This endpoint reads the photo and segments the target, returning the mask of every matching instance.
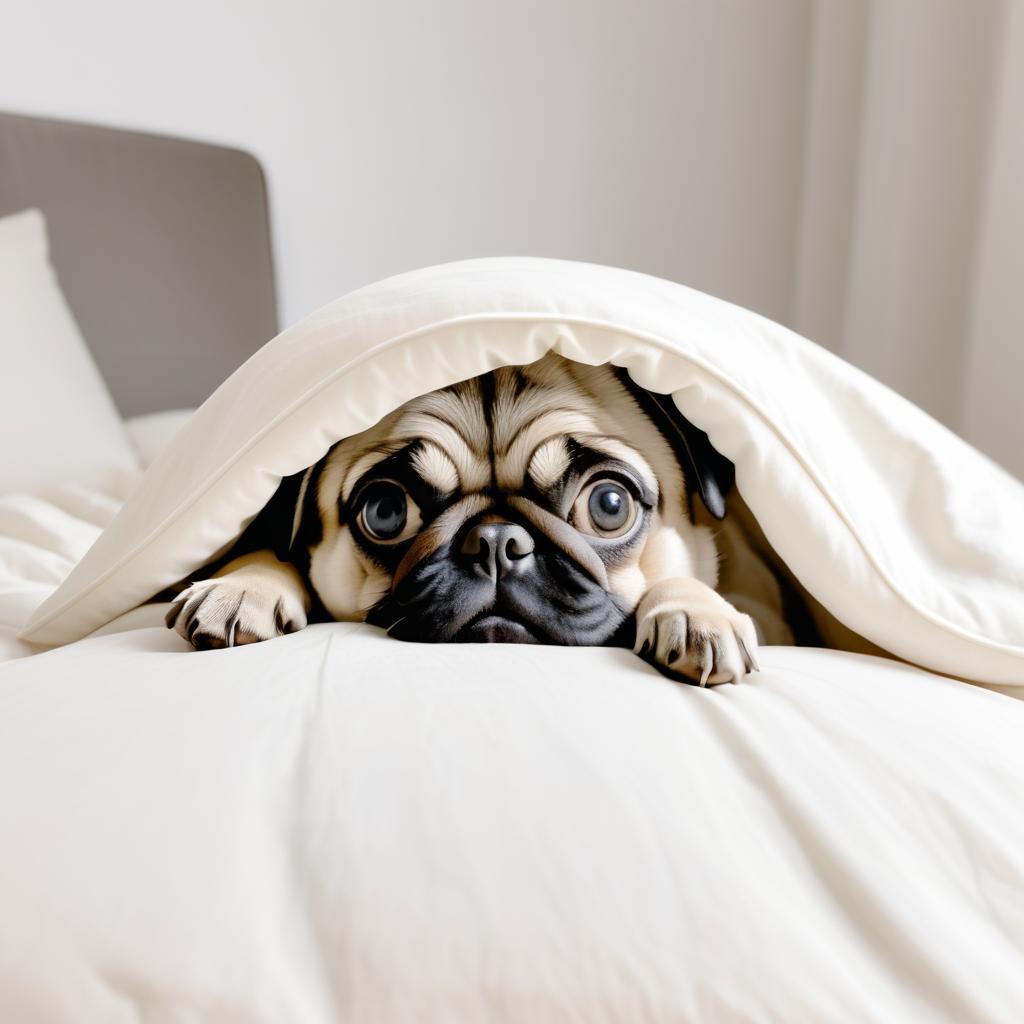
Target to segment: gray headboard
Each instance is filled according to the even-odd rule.
[[[142,133],[0,113],[0,216],[36,206],[48,221],[52,260],[69,303],[123,415],[199,405],[222,380],[277,331],[276,298],[264,175],[256,159],[243,151]]]

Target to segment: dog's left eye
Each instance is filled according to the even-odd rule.
[[[408,518],[408,502],[406,493],[402,487],[391,481],[380,481],[369,486],[363,498],[359,518],[364,531],[372,538],[383,541],[392,540],[401,535],[406,526]]]
[[[620,537],[629,531],[636,521],[638,506],[629,490],[621,483],[615,480],[603,479],[595,482],[584,488],[574,504],[573,523],[585,532],[607,538]]]

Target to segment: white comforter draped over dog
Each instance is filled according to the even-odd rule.
[[[738,486],[773,546],[808,590],[843,623],[885,649],[920,665],[976,681],[1024,685],[1024,488],[914,406],[827,352],[772,322],[685,287],[621,270],[547,260],[491,259],[448,265],[396,277],[341,298],[280,335],[240,368],[205,404],[88,555],[32,619],[22,635],[36,642],[65,643],[79,638],[198,567],[237,534],[273,492],[280,477],[314,463],[335,440],[363,429],[409,398],[501,365],[529,363],[551,348],[580,362],[624,364],[641,385],[674,395],[678,405],[736,465]]]

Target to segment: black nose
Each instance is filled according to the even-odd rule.
[[[523,527],[509,523],[486,523],[474,526],[467,532],[459,552],[493,581],[525,570],[533,564],[534,540]]]

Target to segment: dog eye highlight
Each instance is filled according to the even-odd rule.
[[[601,479],[593,482],[583,489],[573,506],[573,525],[584,532],[603,538],[618,538],[628,533],[637,520],[638,506],[633,496],[624,484],[612,479]]]
[[[359,525],[370,538],[381,541],[391,541],[399,538],[405,529],[409,518],[409,503],[407,494],[401,486],[392,481],[378,481],[367,488],[361,500],[361,506],[358,516]]]

